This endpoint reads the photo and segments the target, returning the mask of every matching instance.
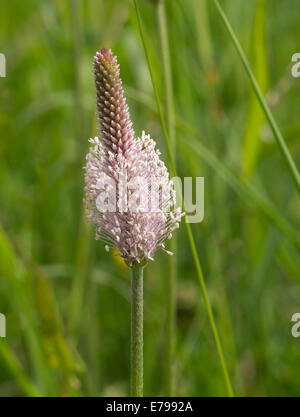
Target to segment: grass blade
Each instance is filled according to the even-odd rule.
[[[11,305],[18,315],[24,327],[23,333],[26,344],[27,344],[31,362],[38,385],[44,394],[52,393],[53,385],[52,377],[47,371],[44,355],[40,341],[38,329],[37,320],[33,306],[31,305],[29,297],[25,295],[24,286],[24,276],[25,272],[19,263],[17,257],[9,243],[4,231],[0,225],[0,275],[6,280],[8,290],[11,295]],[[21,274],[22,279],[19,278]]]
[[[82,192],[80,189],[78,194],[80,198],[77,202],[78,211],[80,214],[78,221],[77,242],[75,251],[76,257],[74,272],[74,279],[72,285],[70,299],[69,331],[74,338],[74,343],[76,344],[80,327],[80,319],[88,275],[89,261],[92,243],[90,227],[86,225],[85,218],[85,211],[81,201],[82,197]],[[77,160],[78,166],[83,165],[83,157],[86,144],[84,140],[84,130],[83,105],[81,63],[82,65],[82,30],[79,24],[80,22],[81,6],[79,0],[69,0],[69,5],[71,20],[73,56],[72,56],[74,72],[74,111],[76,123],[75,126],[75,132],[78,148]],[[79,169],[78,184],[82,184],[82,170]]]
[[[30,397],[37,397],[41,395],[36,389],[29,378],[25,373],[17,359],[5,341],[0,340],[0,356],[9,371],[25,394]]]
[[[186,125],[180,122],[179,127],[185,134],[184,139],[182,139],[187,145],[193,148],[194,152],[198,154],[228,185],[242,198],[247,202],[252,201],[258,209],[272,222],[296,245],[300,248],[300,239],[299,235],[284,217],[276,209],[272,203],[271,203],[256,190],[251,184],[236,177],[232,171],[208,149],[203,145],[194,131]],[[188,139],[186,136],[187,134],[191,136]],[[196,139],[192,139],[193,136]]]
[[[213,0],[217,10],[225,26],[236,49],[244,67],[248,75],[256,96],[262,108],[269,123],[280,150],[295,184],[298,192],[300,195],[300,174],[286,144],[278,126],[270,109],[263,95],[255,77],[252,70],[249,62],[223,10],[220,5],[218,0]]]

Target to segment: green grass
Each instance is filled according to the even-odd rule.
[[[176,342],[175,363],[178,395],[227,395],[224,377],[197,275],[191,245],[194,240],[196,259],[200,259],[208,297],[221,342],[229,376],[236,395],[300,395],[299,342],[291,336],[291,315],[299,310],[300,276],[299,199],[291,175],[300,164],[299,127],[299,80],[290,76],[290,59],[300,45],[300,31],[297,19],[298,2],[280,0],[258,1],[227,0],[219,1],[230,24],[228,36],[214,2],[206,0],[164,0],[168,26],[169,68],[161,60],[161,43],[166,35],[159,29],[154,2],[138,0],[147,41],[149,61],[158,95],[155,97],[132,1],[114,0],[60,1],[12,0],[3,4],[0,17],[0,52],[7,56],[7,78],[0,78],[0,311],[7,316],[7,338],[0,343],[0,396],[29,395],[129,395],[130,325],[130,270],[105,250],[102,244],[94,241],[94,229],[86,224],[82,205],[83,165],[89,137],[96,133],[92,59],[99,46],[111,47],[118,57],[131,115],[137,136],[144,128],[156,140],[166,163],[175,149],[165,143],[164,132],[176,138],[176,170],[180,176],[205,176],[205,217],[201,224],[191,225],[194,239],[190,240],[183,223],[177,233]],[[162,358],[166,349],[167,308],[166,277],[169,268],[166,253],[158,253],[154,262],[145,269],[144,308],[144,395],[164,395],[166,387]],[[247,75],[233,46],[234,33],[251,67]],[[274,133],[282,149],[288,148],[291,158],[282,158]],[[171,94],[164,81],[169,69],[172,88]]]

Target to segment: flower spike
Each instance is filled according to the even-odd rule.
[[[154,253],[160,248],[165,249],[165,240],[171,238],[173,230],[179,227],[179,223],[183,214],[180,208],[175,209],[176,199],[174,184],[170,181],[168,171],[164,163],[159,159],[160,152],[155,149],[155,141],[143,132],[141,138],[135,139],[123,90],[117,59],[110,50],[102,49],[94,56],[94,67],[98,117],[102,142],[97,137],[90,140],[91,146],[88,154],[85,169],[85,201],[87,212],[87,219],[96,225],[96,238],[104,241],[107,252],[112,248],[118,251],[129,265],[139,264],[143,265],[149,260],[153,260]]]

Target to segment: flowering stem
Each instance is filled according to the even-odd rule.
[[[166,341],[166,395],[171,397],[175,395],[176,379],[176,310],[176,287],[177,281],[176,272],[176,260],[175,256],[171,256],[168,263],[169,269],[167,276],[166,301],[167,305],[166,336],[167,340]],[[174,251],[174,241],[173,244],[169,246],[171,250]]]
[[[131,396],[138,397],[143,397],[143,267],[135,264],[131,268]]]
[[[176,256],[170,256],[168,262],[169,268],[167,276],[166,301],[167,313],[166,324],[166,396],[175,396],[176,376],[175,358],[176,342],[176,289],[177,273]],[[172,75],[170,61],[170,55],[168,38],[166,13],[164,0],[160,0],[156,5],[159,39],[161,47],[164,78],[166,103],[166,115],[167,127],[174,159],[176,165],[175,123],[174,104],[172,85]],[[177,241],[174,235],[169,245],[170,252],[176,253]]]

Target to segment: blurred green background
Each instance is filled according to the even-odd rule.
[[[114,256],[105,252],[103,243],[94,241],[94,230],[85,223],[83,207],[83,166],[89,138],[96,134],[95,105],[92,64],[95,52],[101,47],[111,48],[118,58],[132,120],[137,136],[144,128],[157,141],[166,162],[167,156],[151,82],[132,2],[123,0],[9,0],[0,5],[0,52],[6,54],[7,77],[0,80],[0,312],[6,315],[8,337],[0,339],[0,396],[35,395],[59,396],[70,395],[128,395],[129,384],[130,312],[130,281],[128,268]],[[291,336],[291,315],[300,311],[299,197],[269,127],[257,102],[239,58],[212,2],[203,0],[166,0],[166,5],[176,120],[177,165],[180,176],[205,176],[205,217],[203,223],[192,225],[235,394],[240,395],[300,395],[300,340]],[[291,77],[291,56],[300,49],[299,0],[223,0],[222,5],[252,65],[255,74],[298,166],[300,161],[300,80]],[[185,228],[183,224],[177,234],[178,249],[176,255],[178,267],[177,302],[176,393],[182,396],[227,395]],[[164,374],[167,255],[160,252],[145,271],[145,395],[164,395]],[[163,105],[165,96],[156,1],[138,0],[151,52],[151,58]]]

